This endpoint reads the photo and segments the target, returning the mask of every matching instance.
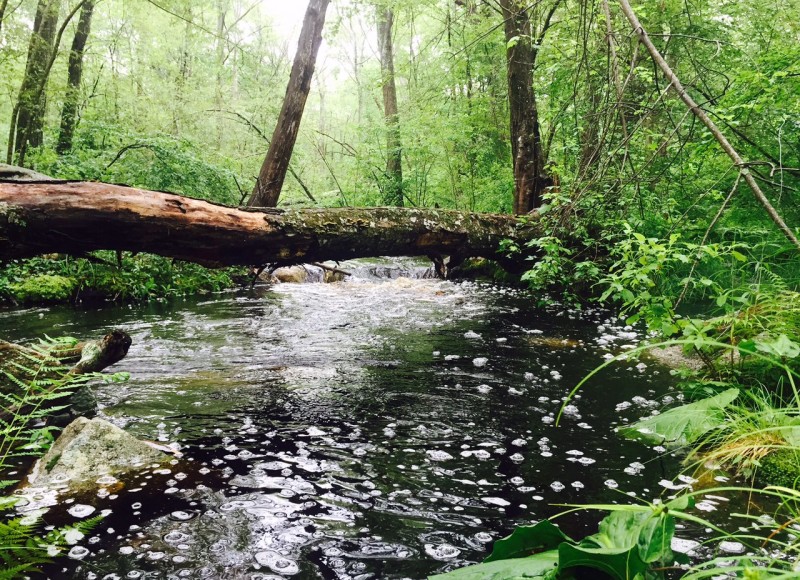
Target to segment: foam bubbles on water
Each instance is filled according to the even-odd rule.
[[[83,504],[76,504],[67,510],[69,514],[77,518],[84,518],[90,515],[95,512],[96,508],[95,507]]]
[[[198,514],[179,510],[171,513],[169,517],[176,521],[187,521],[192,519]]]
[[[457,557],[461,552],[461,550],[449,544],[425,544],[424,548],[426,553],[431,557],[437,560],[449,560]]]
[[[510,505],[510,502],[502,498],[494,497],[481,497],[482,501],[488,504],[503,507]]]
[[[453,459],[452,455],[444,451],[438,450],[427,450],[426,455],[433,461],[444,461],[448,460]]]
[[[741,554],[745,552],[745,547],[742,543],[734,541],[721,541],[719,544],[719,548],[720,552],[728,554]]]
[[[163,538],[166,543],[171,544],[177,544],[184,543],[190,539],[190,536],[187,534],[177,530],[173,530],[166,534]]]
[[[81,560],[87,556],[90,552],[88,548],[81,546],[75,546],[70,549],[67,555],[70,559]]]
[[[644,470],[645,466],[640,462],[632,462],[629,466],[624,469],[624,473],[631,475],[638,475]]]
[[[299,565],[294,561],[274,551],[263,551],[255,554],[254,558],[259,565],[267,567],[274,572],[283,575],[294,575],[299,573]]]

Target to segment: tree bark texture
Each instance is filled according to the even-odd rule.
[[[392,9],[379,7],[377,8],[378,18],[378,43],[379,47],[385,122],[387,131],[387,160],[383,193],[383,200],[386,205],[404,206],[402,167],[402,151],[394,67],[393,44],[392,36],[394,15]]]
[[[9,0],[3,0],[1,1],[0,2],[0,31],[2,31],[2,26],[5,16],[6,10],[8,6]]]
[[[644,44],[654,61],[670,82],[671,86],[694,115],[704,124],[736,166],[758,202],[762,205],[773,222],[796,248],[800,251],[800,241],[794,233],[787,225],[774,207],[766,197],[750,171],[747,163],[733,147],[724,135],[701,107],[694,100],[688,93],[676,75],[650,39],[648,34],[639,21],[629,2],[625,0],[618,0],[623,12],[633,28],[640,41]]]
[[[533,29],[527,3],[517,0],[501,0],[500,4],[507,46],[507,73],[511,139],[514,179],[515,184],[513,210],[515,214],[524,214],[541,205],[542,195],[549,182],[544,170],[545,161],[543,151],[536,99],[533,84],[533,70],[537,49],[534,45]]]
[[[430,255],[478,256],[497,259],[501,240],[511,239],[521,245],[541,234],[536,218],[521,226],[513,216],[484,214],[435,209],[389,208],[348,208],[256,211],[231,208],[177,195],[93,182],[0,182],[0,261],[54,252],[78,255],[100,249],[153,253],[206,265],[278,265],[375,256]]]
[[[25,72],[16,104],[12,113],[8,143],[7,162],[24,165],[27,151],[30,147],[37,147],[42,144],[43,136],[44,117],[46,109],[46,94],[38,88],[45,85],[50,66],[49,62],[53,51],[60,9],[61,0],[39,0],[29,45]]]
[[[276,207],[279,198],[298,133],[304,109],[310,89],[318,51],[322,41],[322,34],[329,0],[309,0],[283,104],[268,152],[261,169],[248,205],[252,207]]]
[[[60,131],[58,143],[56,149],[59,154],[63,154],[71,150],[73,141],[74,131],[76,127],[83,67],[83,57],[86,44],[91,28],[91,22],[95,4],[94,0],[87,0],[83,5],[69,56],[68,69],[68,85],[62,110]]]

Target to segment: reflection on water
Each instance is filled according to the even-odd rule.
[[[531,296],[503,287],[400,277],[374,278],[375,264],[344,264],[358,275],[343,283],[275,286],[198,301],[138,307],[110,307],[80,312],[64,309],[15,311],[2,314],[0,332],[9,339],[31,338],[46,333],[92,337],[114,326],[126,329],[134,341],[128,357],[114,368],[132,374],[130,383],[97,386],[103,415],[136,435],[180,447],[184,457],[100,490],[97,496],[77,498],[76,503],[111,512],[94,535],[73,550],[71,562],[54,567],[52,575],[81,578],[419,578],[483,559],[493,542],[516,526],[561,512],[556,503],[628,501],[622,491],[649,499],[665,491],[659,481],[673,477],[678,460],[612,434],[613,425],[652,413],[669,400],[669,374],[639,361],[620,363],[594,381],[567,407],[560,427],[554,422],[567,392],[608,353],[617,353],[638,341],[636,332],[603,312],[544,311],[533,309]],[[402,262],[380,266],[394,271],[409,266]],[[583,524],[577,521],[564,522],[578,534]]]

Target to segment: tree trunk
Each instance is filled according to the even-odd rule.
[[[501,13],[504,20],[504,28],[507,45],[507,72],[511,138],[514,178],[515,183],[513,209],[515,214],[525,214],[542,204],[542,195],[551,182],[544,169],[545,165],[536,99],[533,84],[533,70],[539,45],[548,27],[557,2],[549,13],[537,38],[533,37],[534,32],[528,10],[532,9],[519,0],[500,0]]]
[[[2,2],[0,2],[0,31],[2,30],[2,26],[9,0],[2,0]]]
[[[262,166],[248,205],[252,207],[276,207],[299,130],[306,101],[309,93],[318,51],[322,41],[322,31],[324,26],[326,13],[330,0],[309,0],[287,89],[268,153]]]
[[[207,265],[239,265],[286,264],[376,256],[437,255],[479,256],[497,259],[501,240],[511,239],[521,246],[540,234],[536,220],[521,226],[513,216],[482,214],[434,209],[388,208],[349,208],[257,211],[236,209],[176,195],[94,182],[0,182],[0,261],[54,252],[78,255],[101,249],[152,253]],[[521,255],[514,259],[520,264],[528,264]]]
[[[81,83],[83,68],[83,58],[85,46],[90,33],[92,16],[95,4],[94,0],[87,0],[83,5],[69,56],[68,71],[68,86],[62,111],[59,139],[56,149],[59,154],[64,154],[71,150],[76,126]]]
[[[751,173],[748,164],[738,153],[706,113],[694,100],[688,93],[676,75],[650,39],[627,0],[619,0],[620,5],[626,17],[632,25],[634,32],[645,46],[656,64],[670,81],[672,87],[692,113],[704,124],[736,166],[757,200],[764,208],[772,221],[795,247],[800,251],[800,241],[794,233],[787,225],[763,193]]]
[[[52,53],[55,49],[54,44],[60,8],[60,0],[39,0],[29,45],[25,72],[16,104],[12,113],[8,143],[7,162],[24,165],[28,148],[41,146],[43,139],[43,130],[46,101],[45,91],[38,89],[44,86],[50,68],[49,64]]]
[[[378,43],[379,47],[385,122],[387,129],[387,160],[385,176],[385,181],[383,185],[383,200],[386,205],[404,206],[402,167],[402,151],[394,67],[392,32],[394,15],[391,9],[378,7]]]

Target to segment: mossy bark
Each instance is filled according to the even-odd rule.
[[[510,239],[520,246],[540,235],[539,221],[532,215],[524,225],[512,216],[474,213],[436,209],[396,208],[346,208],[252,211],[218,205],[182,196],[102,183],[76,182],[0,183],[0,261],[55,252],[77,254],[103,249],[153,253],[206,265],[233,265],[286,264],[376,256],[448,255],[497,258],[501,240]],[[507,259],[524,265],[525,255]]]

